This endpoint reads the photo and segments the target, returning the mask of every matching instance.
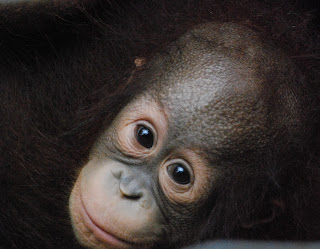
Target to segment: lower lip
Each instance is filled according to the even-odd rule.
[[[112,246],[112,248],[117,248],[122,249],[129,248],[133,248],[133,244],[122,240],[106,232],[93,222],[83,204],[82,202],[82,216],[86,225],[92,232],[97,239],[107,244],[108,245]]]

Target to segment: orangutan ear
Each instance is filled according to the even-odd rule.
[[[270,204],[266,208],[264,214],[260,215],[262,214],[257,215],[253,218],[249,218],[251,219],[245,222],[242,222],[242,226],[243,228],[247,228],[249,229],[254,227],[258,225],[269,223],[273,221],[278,214],[284,211],[285,207],[284,202],[281,200],[272,200]]]
[[[134,61],[136,68],[138,69],[145,65],[146,63],[146,58],[142,57],[137,57]]]

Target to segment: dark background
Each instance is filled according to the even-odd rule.
[[[320,0],[299,0],[298,6],[301,6],[301,8],[308,10],[315,14],[315,22],[320,25]]]

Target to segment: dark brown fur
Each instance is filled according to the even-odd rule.
[[[286,205],[274,223],[250,230],[233,230],[236,225],[220,218],[228,213],[228,207],[239,203],[245,198],[241,196],[231,197],[218,208],[222,213],[213,214],[212,218],[220,216],[219,222],[225,222],[224,230],[215,231],[214,219],[210,219],[202,238],[313,239],[320,239],[320,199],[317,128],[319,112],[318,95],[320,40],[312,25],[311,14],[301,13],[285,1],[273,1],[227,0],[176,1],[156,0],[124,3],[117,1],[98,1],[62,4],[58,2],[42,4],[0,6],[0,174],[0,249],[27,248],[79,248],[73,237],[67,206],[70,191],[77,172],[86,159],[92,145],[102,128],[108,125],[117,113],[143,86],[131,85],[128,79],[134,67],[134,59],[138,56],[149,58],[193,26],[208,21],[230,21],[244,24],[260,32],[262,36],[284,49],[295,61],[306,77],[311,94],[306,110],[312,117],[306,143],[301,145],[299,154],[286,156],[295,158],[295,164],[271,175],[283,184],[279,176],[291,175],[285,189],[280,185],[280,195],[285,199]],[[251,203],[245,202],[239,212],[252,211]],[[237,183],[237,187],[247,183],[258,188],[256,183],[249,180],[245,183]]]

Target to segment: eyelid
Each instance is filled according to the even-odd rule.
[[[150,128],[150,130],[152,130],[155,135],[157,133],[156,129],[153,124],[153,123],[148,120],[142,119],[138,119],[140,120],[137,120],[131,123],[135,123],[135,126],[138,127],[140,125],[144,126],[148,128]]]
[[[154,157],[160,150],[165,140],[167,135],[167,131],[168,123],[167,116],[164,109],[158,102],[154,101],[144,100],[144,95],[143,97],[136,100],[137,103],[123,110],[118,119],[118,123],[119,129],[116,130],[119,142],[120,149],[124,149],[125,154],[130,154],[130,156],[140,158]],[[145,125],[152,130],[155,140],[154,144],[151,149],[139,150],[138,151],[134,149],[134,145],[128,145],[128,140],[134,141],[132,138],[136,124],[140,124]],[[136,137],[134,134],[134,140]],[[130,139],[127,137],[130,136]]]
[[[215,172],[201,153],[201,149],[193,148],[186,148],[182,149],[179,149],[173,152],[167,159],[170,163],[176,160],[182,160],[188,163],[187,165],[191,167],[193,176],[191,183],[185,185],[181,185],[174,183],[168,174],[164,163],[160,166],[159,175],[159,181],[162,189],[166,196],[172,203],[181,205],[179,204],[187,205],[191,203],[195,202],[201,199],[211,188],[215,178],[214,175]]]
[[[140,159],[148,157],[153,154],[154,154],[154,150],[157,148],[158,140],[158,134],[155,127],[153,126],[151,122],[144,120],[141,119],[130,122],[127,122],[127,124],[124,124],[120,130],[118,132],[118,138],[119,150],[126,156],[137,159]],[[154,140],[153,145],[151,148],[147,148],[140,144],[138,140],[136,135],[137,127],[139,126],[142,125],[146,127],[152,131]]]

